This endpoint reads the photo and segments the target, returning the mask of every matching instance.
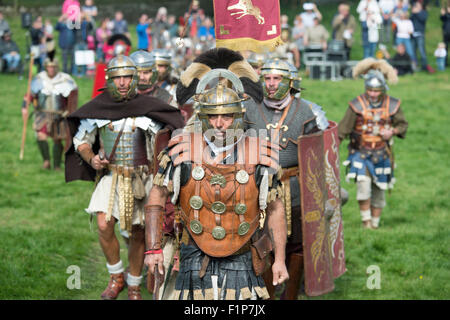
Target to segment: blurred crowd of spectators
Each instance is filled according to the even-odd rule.
[[[194,1],[188,12],[181,16],[171,15],[165,7],[160,7],[153,18],[143,12],[135,23],[135,30],[129,30],[129,24],[122,12],[116,11],[113,18],[105,17],[99,18],[99,12],[93,0],[85,0],[81,6],[79,0],[63,0],[61,15],[55,25],[39,16],[33,20],[29,28],[30,50],[34,57],[38,70],[42,69],[43,60],[47,57],[54,58],[56,49],[60,49],[62,60],[62,71],[77,76],[83,76],[94,71],[96,61],[107,62],[121,50],[128,54],[131,47],[132,32],[137,38],[136,48],[149,51],[159,48],[165,49],[170,52],[173,58],[174,69],[183,70],[198,54],[215,46],[215,32],[212,18],[206,16],[198,1]],[[303,4],[301,13],[297,14],[291,27],[287,14],[281,16],[281,36],[284,44],[276,48],[276,55],[287,57],[298,69],[302,66],[302,53],[310,51],[327,51],[331,42],[340,42],[345,53],[345,59],[350,61],[355,31],[360,27],[364,59],[370,57],[385,58],[395,65],[400,74],[413,72],[419,69],[429,72],[434,72],[428,61],[425,48],[426,23],[428,18],[427,0],[360,0],[356,8],[357,18],[351,14],[351,5],[346,2],[340,2],[328,28],[324,24],[322,15],[316,4],[307,2]],[[17,72],[21,65],[20,51],[12,36],[8,23],[0,11],[0,53],[2,71]],[[448,62],[448,44],[450,37],[450,1],[447,8],[441,8],[440,15],[443,31],[443,41],[435,44],[436,48],[434,52],[438,69],[444,71]],[[92,56],[89,63],[77,63],[82,58],[81,52],[90,52]],[[395,48],[395,56],[390,57],[388,47]],[[55,31],[59,33],[58,42],[55,42]],[[179,38],[183,38],[183,46],[178,45]]]

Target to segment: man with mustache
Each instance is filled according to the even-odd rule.
[[[171,139],[166,150],[160,154],[160,170],[155,177],[146,210],[146,241],[147,249],[145,262],[155,273],[162,275],[168,271],[164,269],[164,255],[161,250],[162,224],[167,197],[181,208],[177,218],[184,227],[181,242],[179,271],[176,281],[174,294],[170,299],[241,300],[270,298],[261,275],[265,266],[264,257],[257,255],[258,244],[271,242],[274,251],[275,261],[272,267],[273,277],[271,281],[276,285],[283,283],[288,277],[284,259],[286,229],[277,173],[279,169],[276,145],[243,134],[243,102],[249,98],[245,96],[240,79],[229,70],[217,69],[204,74],[197,86],[197,90],[194,99],[197,104],[196,122],[191,132],[184,131]],[[219,83],[212,85],[212,89],[205,89],[208,83],[220,78]],[[235,89],[230,89],[223,80],[232,82]]]
[[[68,118],[73,143],[66,155],[66,181],[79,180],[96,180],[96,186],[86,212],[96,217],[100,244],[106,259],[110,280],[107,287],[101,295],[102,299],[116,299],[125,286],[124,270],[120,255],[119,243],[114,230],[116,223],[119,222],[120,229],[127,231],[130,237],[128,250],[129,270],[126,281],[128,286],[128,299],[133,300],[141,299],[140,287],[145,247],[144,240],[144,208],[148,193],[152,185],[153,174],[157,169],[156,154],[159,148],[167,146],[168,136],[165,145],[162,138],[167,131],[183,127],[184,122],[179,110],[155,98],[137,94],[138,75],[136,66],[129,57],[119,55],[111,60],[106,70],[107,82],[105,91],[87,103]]]
[[[172,95],[167,91],[157,85],[158,76],[159,76],[156,66],[155,60],[152,54],[144,50],[140,50],[131,54],[130,57],[137,66],[139,80],[138,81],[138,93],[147,95],[152,96],[161,100],[176,107],[177,107]]]

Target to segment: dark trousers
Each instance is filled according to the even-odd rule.
[[[67,48],[61,49],[62,57],[63,72],[66,73],[71,74],[72,72],[73,67],[74,63],[74,49],[72,46],[71,48]]]
[[[424,35],[422,35],[418,36],[412,37],[412,41],[413,49],[415,54],[417,53],[417,49],[419,51],[422,70],[426,68],[428,64],[425,47],[425,39]],[[418,55],[416,55],[417,59],[418,61]]]

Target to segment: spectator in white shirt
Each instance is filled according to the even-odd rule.
[[[305,28],[309,28],[314,26],[314,18],[318,18],[320,23],[321,19],[322,21],[322,16],[316,5],[317,4],[306,2],[308,3],[304,3],[303,8],[306,11],[300,14],[302,18],[303,24]]]
[[[396,24],[397,28],[396,39],[396,43],[397,45],[401,43],[404,44],[406,51],[411,58],[413,62],[413,68],[416,69],[417,64],[417,60],[412,46],[411,37],[414,31],[413,23],[409,18],[409,14],[401,10],[397,15],[393,17],[392,21]]]
[[[367,14],[367,21],[366,21],[368,29],[368,37],[369,47],[368,56],[370,57],[374,57],[376,49],[379,39],[379,32],[380,26],[382,22],[382,18],[381,14],[377,11],[374,12],[370,11]]]
[[[380,8],[376,0],[361,0],[358,5],[357,10],[358,15],[359,13],[359,19],[361,23],[362,29],[362,41],[364,53],[364,58],[370,57],[371,45],[369,42],[369,31],[367,23],[367,17],[369,12],[380,13]]]

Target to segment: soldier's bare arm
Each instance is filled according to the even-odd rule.
[[[267,209],[268,217],[268,227],[269,233],[272,243],[273,251],[275,260],[272,266],[273,278],[273,285],[278,285],[289,279],[289,277],[285,263],[285,250],[287,234],[287,229],[284,208],[281,199],[277,199],[269,204]]]

